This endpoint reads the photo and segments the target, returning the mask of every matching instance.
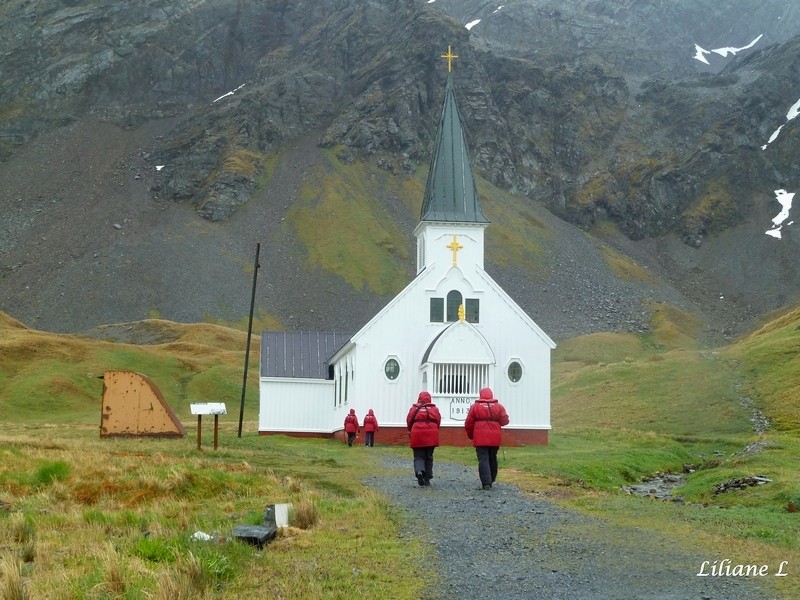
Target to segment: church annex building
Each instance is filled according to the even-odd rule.
[[[421,390],[427,390],[442,413],[440,440],[443,445],[471,445],[463,429],[468,408],[478,397],[480,388],[489,386],[506,408],[512,421],[504,430],[504,445],[546,444],[550,427],[550,364],[555,343],[484,270],[484,233],[489,223],[481,209],[452,80],[449,76],[419,223],[413,232],[417,241],[417,273],[414,279],[391,301],[356,333],[322,332],[263,332],[261,343],[259,433],[342,438],[343,419],[354,408],[360,423],[369,409],[373,409],[381,426],[375,441],[379,444],[408,444],[405,417]]]

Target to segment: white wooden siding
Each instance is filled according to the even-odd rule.
[[[485,381],[509,412],[512,429],[550,429],[550,353],[555,344],[483,270],[483,228],[446,225],[417,229],[417,235],[423,235],[424,268],[411,283],[350,339],[351,343],[334,358],[334,381],[262,380],[260,431],[332,432],[341,429],[344,416],[353,407],[361,423],[368,409],[373,409],[381,426],[404,427],[408,410],[423,389],[435,394],[431,388],[438,382],[435,368],[479,368],[476,372],[468,373],[470,394],[476,399]],[[430,297],[445,297],[447,292],[454,289],[480,301],[480,322],[472,325],[488,345],[491,359],[464,365],[466,354],[456,345],[444,344],[440,350],[449,356],[436,355],[435,364],[421,364],[424,353],[431,343],[451,323],[429,323]],[[443,426],[463,427],[464,396],[442,395]],[[516,384],[508,380],[506,369],[512,357],[523,365],[523,378]],[[458,242],[466,247],[458,252],[458,266],[452,266],[452,252],[439,247],[451,241],[453,232],[459,233]],[[390,382],[384,375],[384,364],[388,357],[396,357],[401,367],[398,378]],[[464,337],[464,343],[474,344],[477,337]]]
[[[334,390],[333,381],[321,380],[285,378],[260,378],[260,393],[261,397],[259,419],[259,432],[288,432],[329,433],[337,429],[335,413],[332,407]]]

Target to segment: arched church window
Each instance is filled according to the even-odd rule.
[[[396,380],[399,375],[400,370],[400,366],[398,362],[395,358],[389,358],[385,363],[384,368],[385,376],[391,381]]]
[[[462,303],[463,298],[461,293],[457,290],[452,290],[447,295],[447,309],[446,322],[453,322],[458,321],[458,311],[459,307]]]
[[[509,380],[513,383],[519,382],[522,377],[522,368],[521,364],[517,361],[512,361],[508,366],[507,373]]]

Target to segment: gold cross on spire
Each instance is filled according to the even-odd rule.
[[[453,255],[453,263],[452,261],[453,266],[457,266],[457,252],[462,249],[463,249],[463,245],[458,243],[457,235],[454,234],[453,237],[452,242],[446,246],[446,247],[452,251]]]
[[[439,57],[446,59],[448,64],[448,73],[452,72],[452,61],[460,57],[452,53],[451,47],[449,44],[447,54],[443,54]]]

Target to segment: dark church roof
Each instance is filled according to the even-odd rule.
[[[260,372],[262,377],[277,377],[327,379],[327,360],[351,338],[353,334],[334,332],[283,332],[263,332],[261,340],[261,368]]]
[[[421,221],[465,222],[488,223],[488,219],[482,214],[460,115],[452,85],[452,78],[448,76],[441,118],[434,148],[420,217]]]

